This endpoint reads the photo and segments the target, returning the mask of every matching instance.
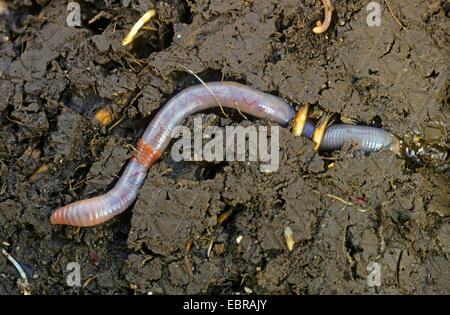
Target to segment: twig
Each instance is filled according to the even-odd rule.
[[[18,271],[22,279],[22,283],[19,279],[18,282],[19,286],[22,287],[24,295],[30,295],[28,288],[29,285],[28,280],[25,273],[20,265],[10,254],[6,252],[6,250],[2,248],[1,251],[1,252],[14,266]]]
[[[407,30],[407,28],[397,19],[392,10],[387,0],[384,0],[384,1],[386,4],[391,14],[396,22],[405,30]]]
[[[98,20],[100,18],[108,12],[102,11],[99,13],[87,22],[89,23],[87,24],[91,24]]]
[[[357,205],[354,204],[354,203],[346,201],[343,199],[337,196],[330,194],[327,193],[326,196],[334,199],[339,201],[343,203],[347,206],[357,207],[355,208],[360,212],[364,213],[368,211],[355,206]],[[345,210],[345,207],[344,208]]]
[[[112,125],[108,130],[109,133],[114,127],[115,127],[122,122],[122,121],[125,117],[127,115],[123,114],[123,116]]]
[[[81,290],[84,293],[85,288],[88,286],[91,281],[97,278],[97,275],[95,275],[90,277],[85,281],[85,282],[82,287]]]

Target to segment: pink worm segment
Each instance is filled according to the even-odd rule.
[[[167,147],[171,139],[171,131],[177,126],[181,125],[188,115],[213,107],[219,106],[217,98],[221,106],[236,109],[258,118],[271,120],[282,125],[287,125],[295,116],[295,111],[290,105],[280,98],[234,82],[213,82],[208,84],[209,90],[203,85],[198,85],[184,90],[172,98],[158,113],[148,126],[138,145],[138,151],[128,164],[119,180],[114,187],[104,195],[72,203],[56,210],[51,216],[50,220],[52,224],[63,224],[83,227],[96,225],[104,222],[125,211],[135,200],[149,168],[156,162]]]

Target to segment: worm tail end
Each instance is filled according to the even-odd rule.
[[[51,215],[50,220],[51,224],[59,224],[85,227],[100,224],[112,218],[115,214],[110,211],[109,210],[105,201],[105,195],[96,197],[71,203],[58,209]]]

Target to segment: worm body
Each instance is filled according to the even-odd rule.
[[[280,98],[234,82],[213,82],[207,84],[211,91],[201,85],[194,86],[186,89],[169,100],[157,114],[144,133],[141,140],[163,153],[171,139],[171,133],[174,127],[181,125],[188,115],[210,108],[219,106],[216,97],[220,102],[221,106],[235,109],[253,116],[254,117],[273,121],[285,127],[295,116],[295,111],[287,102]]]
[[[349,143],[357,145],[358,149],[364,152],[375,152],[381,150],[382,148],[386,148],[392,151],[396,154],[399,149],[399,140],[394,136],[385,130],[373,127],[360,125],[336,124],[326,127],[320,146],[320,151],[330,151],[340,149],[344,144]],[[305,124],[301,135],[311,140],[313,137],[316,127],[311,120],[307,120]]]
[[[295,111],[290,105],[280,98],[234,82],[213,82],[208,84],[209,89],[202,85],[198,85],[184,90],[168,101],[150,123],[138,145],[138,152],[130,161],[121,177],[112,190],[101,196],[75,202],[58,209],[53,213],[50,220],[52,224],[64,224],[78,226],[93,226],[106,221],[126,210],[133,202],[149,168],[162,154],[170,142],[172,129],[182,124],[186,117],[193,113],[213,107],[219,106],[218,99],[221,106],[236,109],[258,118],[271,120],[285,126],[295,117]]]
[[[124,172],[119,180],[113,188],[105,194],[100,196],[71,203],[55,211],[50,218],[52,224],[64,224],[76,226],[93,226],[104,222],[121,213],[125,210],[133,203],[136,198],[138,190],[141,186],[147,172],[147,168],[132,159],[128,164]]]
[[[323,23],[320,23],[320,21],[317,22],[318,26],[312,29],[314,33],[319,34],[325,32],[329,27],[331,23],[333,7],[331,1],[332,0],[322,0],[323,5],[325,14],[324,13],[325,18]]]
[[[142,184],[149,168],[156,162],[167,147],[171,139],[172,130],[183,123],[186,118],[191,114],[213,107],[221,106],[235,109],[253,116],[257,118],[271,120],[285,127],[295,116],[295,111],[287,102],[280,98],[234,82],[213,82],[207,84],[208,88],[203,85],[198,85],[184,90],[168,101],[157,114],[147,128],[138,144],[137,154],[130,160],[121,177],[114,187],[104,195],[72,203],[58,209],[52,214],[50,219],[52,224],[64,224],[78,226],[92,226],[102,223],[123,212],[133,203]],[[383,130],[369,127],[348,125],[336,125],[327,128],[321,143],[321,148],[325,150],[339,149],[345,143],[352,142],[358,145],[361,150],[369,152],[378,150],[384,146],[391,146],[397,138]],[[301,134],[311,140],[315,127],[311,121],[307,120]]]
[[[385,147],[396,153],[399,151],[399,142],[397,138],[388,132],[378,128],[367,126],[356,125],[336,124],[328,127],[325,131],[320,147],[321,150],[327,151],[339,149],[346,143],[354,143],[361,151],[368,152],[373,152],[378,151]]]

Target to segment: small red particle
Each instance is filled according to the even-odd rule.
[[[91,252],[90,255],[93,262],[95,266],[98,266],[99,264],[99,257],[93,252]]]
[[[367,201],[364,199],[360,197],[359,197],[355,199],[357,200],[356,201],[360,203],[361,204],[367,204]]]

